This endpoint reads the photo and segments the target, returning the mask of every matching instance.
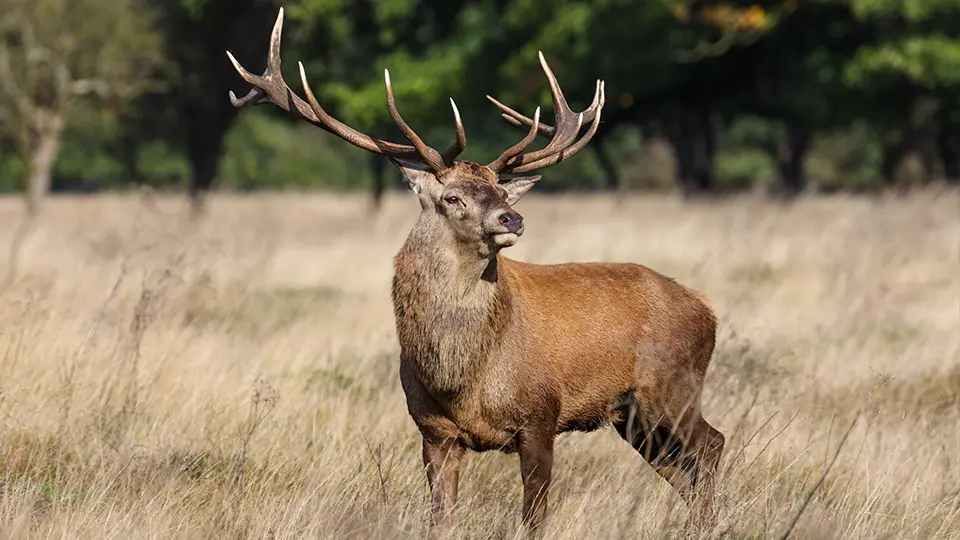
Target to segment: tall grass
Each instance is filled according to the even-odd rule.
[[[18,277],[0,296],[0,538],[422,538],[429,508],[416,428],[408,417],[397,377],[397,349],[389,294],[392,257],[419,211],[415,201],[398,193],[375,218],[362,198],[315,195],[218,196],[211,200],[210,216],[194,227],[177,198],[144,205],[134,195],[54,199],[21,248]],[[718,497],[720,520],[710,536],[728,538],[955,538],[960,536],[960,196],[950,191],[899,198],[830,197],[781,206],[750,197],[688,204],[666,197],[529,197],[518,205],[529,230],[507,256],[535,262],[610,260],[642,262],[708,294],[722,322],[706,389],[704,414],[728,436]],[[548,538],[660,538],[677,536],[688,512],[678,496],[611,430],[562,436],[558,441]],[[459,538],[514,538],[519,532],[520,480],[515,455],[470,454],[462,475],[456,534]],[[5,223],[16,223],[20,200],[3,199],[0,214]],[[4,230],[0,242],[9,242],[16,231]]]

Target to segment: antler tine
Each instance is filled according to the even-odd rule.
[[[324,128],[348,142],[357,146],[378,154],[389,156],[411,158],[419,155],[417,149],[411,146],[398,144],[373,138],[353,129],[330,115],[323,109],[317,100],[307,79],[302,62],[298,62],[302,85],[310,107]]]
[[[280,45],[282,32],[284,11],[281,7],[271,33],[268,52],[267,65],[262,75],[255,75],[244,68],[229,50],[225,52],[238,74],[247,82],[254,86],[243,98],[237,98],[233,91],[228,92],[231,102],[237,108],[264,103],[272,103],[292,113],[303,117],[309,121],[316,122],[317,118],[311,118],[309,107],[301,101],[302,107],[297,107],[298,103],[296,97],[283,80],[280,70]]]
[[[265,72],[261,75],[254,74],[245,69],[228,50],[226,54],[239,75],[254,87],[243,98],[238,98],[234,92],[229,92],[230,102],[237,108],[265,103],[271,103],[365,150],[389,157],[402,158],[426,164],[438,173],[452,166],[455,159],[466,148],[466,137],[459,111],[451,98],[457,134],[456,142],[442,154],[427,145],[402,118],[397,109],[388,71],[384,71],[388,110],[396,125],[413,146],[394,143],[371,137],[352,128],[328,114],[319,103],[308,82],[303,64],[298,62],[301,80],[308,101],[303,100],[290,89],[282,76],[280,51],[284,11],[281,7],[271,33]]]
[[[256,85],[272,73],[279,72],[279,45],[283,22],[283,10],[281,6],[271,34],[267,65],[263,76],[256,76],[245,69],[228,50],[226,54],[236,70],[246,82],[255,85],[243,98],[237,98],[233,90],[229,91],[229,97],[232,105],[236,108],[241,108],[248,105],[256,105],[270,101],[266,92]]]
[[[569,107],[562,95],[558,97],[554,92],[554,104],[559,103],[562,108],[555,111],[557,121],[554,136],[544,148],[519,157],[515,165],[519,165],[524,162],[534,162],[556,154],[563,151],[574,142],[589,111],[593,117],[589,121],[595,118],[597,107],[599,103],[601,91],[601,84],[598,79],[593,102],[589,108],[575,117],[576,122],[571,116],[576,114]],[[559,89],[555,78],[541,55],[542,62],[551,82],[551,88]]]
[[[530,118],[519,113],[488,95],[487,99],[503,111],[500,117],[512,124],[516,126],[529,126],[534,122]],[[599,103],[600,91],[600,80],[597,78],[597,87],[593,95],[593,101],[588,108],[583,111],[583,122],[593,122],[593,115],[597,113],[597,107]],[[540,122],[540,135],[553,135],[554,131],[553,126]]]
[[[385,69],[384,74],[387,98],[387,104],[389,112],[394,122],[403,134],[415,147],[424,161],[433,169],[438,172],[446,169],[442,156],[434,149],[426,145],[410,126],[403,120],[397,109],[390,79],[389,71]]]
[[[516,162],[508,166],[504,172],[511,173],[523,173],[528,172],[553,165],[571,157],[577,153],[585,147],[593,137],[598,129],[601,117],[601,112],[605,99],[605,92],[604,83],[601,81],[599,85],[599,99],[597,109],[590,127],[585,135],[575,143],[551,155],[543,157],[535,161],[524,163]],[[577,131],[586,113],[580,113],[579,118]],[[528,154],[520,157],[526,157],[533,154]]]
[[[452,165],[456,157],[463,152],[467,144],[465,132],[459,111],[452,97],[451,96],[450,103],[453,111],[457,135],[456,141],[443,153],[442,158],[445,164],[448,166]]]
[[[487,99],[503,111],[501,117],[509,123],[517,127],[528,126],[532,125],[532,120],[511,108],[505,105],[491,96],[487,95]],[[599,102],[600,85],[601,81],[597,79],[594,100],[589,108],[583,111],[584,121],[588,123],[593,121]],[[545,123],[541,123],[539,129],[539,134],[546,137],[551,136],[555,133],[555,128]]]
[[[531,124],[531,128],[526,137],[516,144],[505,151],[495,160],[486,166],[495,172],[499,172],[504,169],[508,162],[522,153],[524,149],[532,143],[537,136],[539,125],[540,108],[538,107],[535,111],[534,117]]]
[[[583,121],[587,123],[592,123],[599,110],[602,105],[602,96],[604,89],[603,87],[605,83],[598,79],[595,85],[595,94],[590,106],[581,113],[583,116]]]
[[[592,123],[597,120],[602,103],[602,83],[598,79],[593,101],[589,107],[579,114],[571,110],[564,96],[556,77],[541,51],[538,56],[550,87],[556,120],[556,127],[547,126],[539,128],[539,133],[544,136],[551,135],[549,143],[542,149],[518,156],[508,164],[507,169],[513,170],[530,163],[547,164],[551,156],[560,155],[560,160],[572,155],[569,150],[575,142],[584,121]],[[502,117],[514,126],[530,125],[533,121],[491,97],[487,96],[490,101],[503,111]],[[524,170],[534,170],[525,167]]]
[[[522,127],[532,125],[532,120],[523,116],[523,120],[519,120],[504,113],[500,116],[509,123],[518,127]],[[542,136],[548,137],[552,135],[555,131],[553,127],[547,124],[539,123],[538,133]]]
[[[549,85],[551,89],[553,104],[555,111],[563,110],[572,112],[569,107],[554,73],[548,64],[542,51],[538,51],[538,55],[541,66],[547,77]]]
[[[533,124],[533,120],[525,116],[511,108],[505,105],[490,95],[486,95],[486,98],[499,108],[505,112],[500,116],[510,123],[519,127],[524,126],[528,127]],[[540,123],[538,130],[540,135],[547,136],[554,134],[554,128],[544,123]]]

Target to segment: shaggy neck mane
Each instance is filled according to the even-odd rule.
[[[470,379],[502,335],[512,317],[512,306],[509,288],[499,269],[499,255],[488,259],[458,250],[456,242],[445,227],[432,221],[438,218],[424,214],[420,218],[395,258],[393,296],[398,336],[402,350],[402,358],[416,367],[421,380],[434,394],[457,394]]]

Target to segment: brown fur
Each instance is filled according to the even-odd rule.
[[[611,424],[688,500],[709,503],[714,473],[722,451],[724,437],[704,420],[699,411],[702,385],[714,346],[716,322],[712,311],[699,294],[646,267],[635,264],[600,263],[539,265],[514,261],[493,250],[466,244],[444,222],[454,219],[429,206],[439,203],[441,190],[469,197],[479,219],[506,206],[503,190],[485,167],[460,161],[451,173],[442,175],[431,193],[420,193],[424,211],[395,259],[393,294],[398,335],[401,347],[400,376],[411,416],[423,434],[425,462],[434,506],[434,523],[446,530],[451,524],[450,506],[456,501],[457,466],[465,450],[519,452],[524,480],[524,519],[536,529],[545,515],[554,436],[565,431],[589,431]],[[698,512],[705,513],[709,506],[701,504]]]

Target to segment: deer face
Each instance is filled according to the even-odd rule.
[[[511,207],[539,180],[540,176],[519,177],[499,182],[497,174],[487,167],[471,162],[459,161],[445,171],[438,174],[429,168],[395,159],[390,159],[403,173],[411,190],[418,195],[423,212],[436,216],[449,231],[459,244],[477,248],[480,253],[490,254],[515,244],[524,231],[523,217]]]

